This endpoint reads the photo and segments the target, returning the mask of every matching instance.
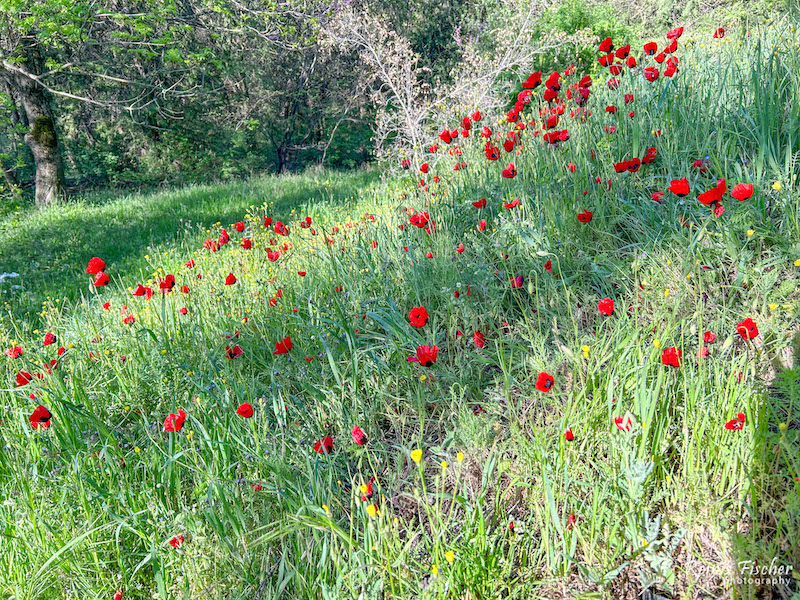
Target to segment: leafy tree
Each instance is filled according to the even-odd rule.
[[[181,116],[180,103],[208,91],[205,76],[223,73],[226,66],[218,61],[214,51],[229,40],[240,39],[269,44],[291,28],[291,20],[303,19],[313,22],[300,8],[309,8],[324,14],[327,5],[297,7],[291,2],[276,3],[271,0],[240,3],[235,0],[128,0],[95,2],[91,0],[0,0],[0,79],[12,112],[19,115],[25,143],[31,152],[35,165],[35,199],[37,205],[44,205],[65,194],[63,149],[57,125],[56,99],[109,110],[115,116],[127,114],[135,118],[145,117],[139,123],[157,130],[159,122]]]

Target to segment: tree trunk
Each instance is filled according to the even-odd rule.
[[[49,93],[34,79],[20,72],[12,72],[8,78],[24,110],[29,128],[24,137],[25,142],[31,151],[35,164],[35,202],[38,207],[47,205],[64,195],[64,172],[60,146],[54,120]],[[28,61],[26,61],[27,72],[39,76],[42,72],[42,63],[36,48],[29,49]]]

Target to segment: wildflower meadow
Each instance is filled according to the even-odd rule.
[[[800,32],[777,14],[773,20],[692,30],[679,24],[641,39],[597,38],[588,49],[597,65],[589,74],[571,63],[521,77],[503,109],[452,104],[421,145],[390,163],[354,172],[313,171],[93,201],[54,204],[2,228],[3,291],[0,421],[0,598],[26,599],[529,599],[800,598],[800,322],[798,316],[800,261]]]

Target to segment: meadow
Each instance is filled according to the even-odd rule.
[[[122,198],[95,198],[3,218],[2,270],[20,274],[0,283],[5,312],[0,323],[5,388],[0,393],[0,597],[19,599],[367,598],[800,598],[800,374],[798,165],[800,113],[800,34],[793,24],[779,20],[710,32],[676,29],[641,40],[597,40],[602,72],[593,78],[570,68],[526,78],[504,114],[483,114],[480,106],[454,106],[419,162],[411,156],[388,172],[316,172]],[[753,566],[781,566],[781,575],[755,576]]]

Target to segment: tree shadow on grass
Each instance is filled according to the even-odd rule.
[[[242,219],[252,205],[257,210],[265,203],[272,203],[271,214],[286,218],[290,210],[311,203],[315,205],[341,204],[378,180],[377,171],[360,171],[348,173],[327,172],[257,178],[238,183],[193,186],[154,194],[128,196],[106,201],[96,198],[68,203],[28,213],[20,223],[7,219],[0,223],[0,272],[20,274],[0,283],[0,302],[5,310],[31,326],[37,322],[42,303],[49,297],[73,302],[91,289],[91,277],[84,272],[90,257],[99,256],[107,263],[109,274],[113,276],[152,271],[144,255],[165,251],[168,246],[183,242],[193,243],[202,237],[202,227],[210,227],[219,221],[224,227]]]

